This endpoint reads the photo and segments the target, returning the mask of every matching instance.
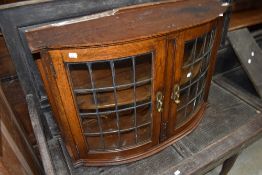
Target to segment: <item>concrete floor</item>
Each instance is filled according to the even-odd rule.
[[[229,173],[227,174],[230,175],[262,175],[262,137],[261,139],[257,141],[244,150],[243,151],[239,156],[233,167]],[[205,175],[218,175],[220,171],[222,166],[220,166]]]

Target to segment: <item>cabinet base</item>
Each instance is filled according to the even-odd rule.
[[[188,121],[188,122],[181,132],[178,133],[174,136],[168,139],[147,151],[142,152],[139,154],[134,155],[136,156],[131,156],[127,158],[119,158],[119,157],[114,160],[108,160],[104,159],[96,160],[81,159],[74,162],[73,163],[74,167],[85,166],[99,166],[112,165],[116,165],[123,164],[143,159],[157,153],[171,145],[193,131],[198,125],[203,117],[204,112],[208,103],[204,102],[201,107],[194,115],[190,121]]]

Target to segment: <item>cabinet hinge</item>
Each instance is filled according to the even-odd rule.
[[[167,126],[168,122],[162,122],[161,125],[160,136],[160,140],[161,142],[167,139]]]

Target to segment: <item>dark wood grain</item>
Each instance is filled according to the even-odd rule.
[[[220,3],[216,1],[200,0],[196,1],[190,0],[185,2],[181,1],[175,2],[165,3],[155,6],[142,7],[135,10],[120,10],[113,15],[99,18],[95,20],[87,20],[82,22],[78,22],[78,19],[75,19],[73,24],[64,25],[59,23],[42,26],[38,28],[29,29],[26,31],[26,35],[31,51],[35,52],[43,48],[60,48],[61,46],[66,47],[74,47],[96,45],[107,44],[119,42],[123,42],[151,37],[154,37],[193,26],[209,22],[217,17],[221,13],[227,8],[221,7]],[[186,22],[189,18],[193,18],[190,23]],[[199,7],[195,5],[199,3]],[[64,36],[70,36],[70,40],[69,38]]]
[[[21,1],[25,1],[23,0],[2,0],[0,3],[0,5],[5,4],[13,3]]]
[[[261,24],[262,22],[262,15],[261,10],[262,12],[262,7],[259,8],[255,7],[250,9],[249,9],[232,13],[230,20],[229,27],[229,31],[238,30],[236,29],[244,28],[250,26],[256,25],[257,24]]]
[[[13,79],[13,80],[1,82],[1,86],[2,90],[4,93],[7,100],[10,105],[13,112],[22,129],[23,129],[29,140],[32,145],[36,145],[36,141],[32,127],[30,120],[29,114],[28,112],[26,100],[22,90],[18,79]]]
[[[262,7],[262,3],[261,1],[251,0],[240,0],[236,1],[233,1],[232,4],[232,9],[233,13],[238,12],[245,11],[258,8]]]
[[[16,75],[16,71],[14,66],[12,62],[6,46],[5,43],[3,36],[0,36],[0,79],[10,77],[10,76],[14,76]]]
[[[11,107],[6,98],[0,85],[0,105],[1,127],[1,147],[0,158],[1,156],[0,164],[8,170],[11,175],[18,174],[22,172],[25,174],[42,174],[42,169],[39,161],[30,143],[28,138],[16,117],[13,112]]]

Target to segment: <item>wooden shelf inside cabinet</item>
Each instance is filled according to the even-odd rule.
[[[111,68],[110,61],[106,61],[98,63],[78,64],[69,64],[69,72],[71,79],[73,90],[76,95],[76,100],[80,111],[85,111],[99,109],[97,110],[114,109],[117,103],[119,110],[123,106],[129,106],[134,105],[134,102],[138,103],[150,100],[151,93],[151,89],[152,75],[150,55],[149,54],[139,55],[135,61],[133,58],[123,58],[113,62],[111,64],[113,63],[114,68]],[[93,96],[95,92],[96,98],[95,102]]]
[[[80,111],[91,110],[97,109],[95,108],[101,109],[110,109],[115,108],[115,104],[114,93],[113,91],[109,92],[104,92],[97,95],[97,97],[98,105],[96,106],[93,101],[93,95],[91,94],[77,94],[76,99],[77,103],[79,107]],[[134,101],[133,87],[129,89],[117,91],[117,103],[119,109],[123,106],[128,106],[133,105]],[[136,94],[135,99],[136,97],[136,103],[139,103],[150,100],[151,92],[150,86],[139,86],[141,87],[136,87]]]
[[[72,19],[57,23],[32,26],[26,30],[26,37],[31,53],[40,53],[41,57],[38,62],[39,69],[45,85],[50,101],[53,110],[64,139],[75,166],[83,165],[93,165],[97,166],[119,164],[134,161],[151,155],[165,148],[194,129],[201,118],[205,108],[216,54],[219,44],[223,19],[219,14],[223,13],[226,9],[217,0],[189,0],[173,2],[167,1],[145,5],[119,9],[107,12],[105,16],[97,16],[93,18],[83,17]],[[189,23],[188,19],[193,19]]]

